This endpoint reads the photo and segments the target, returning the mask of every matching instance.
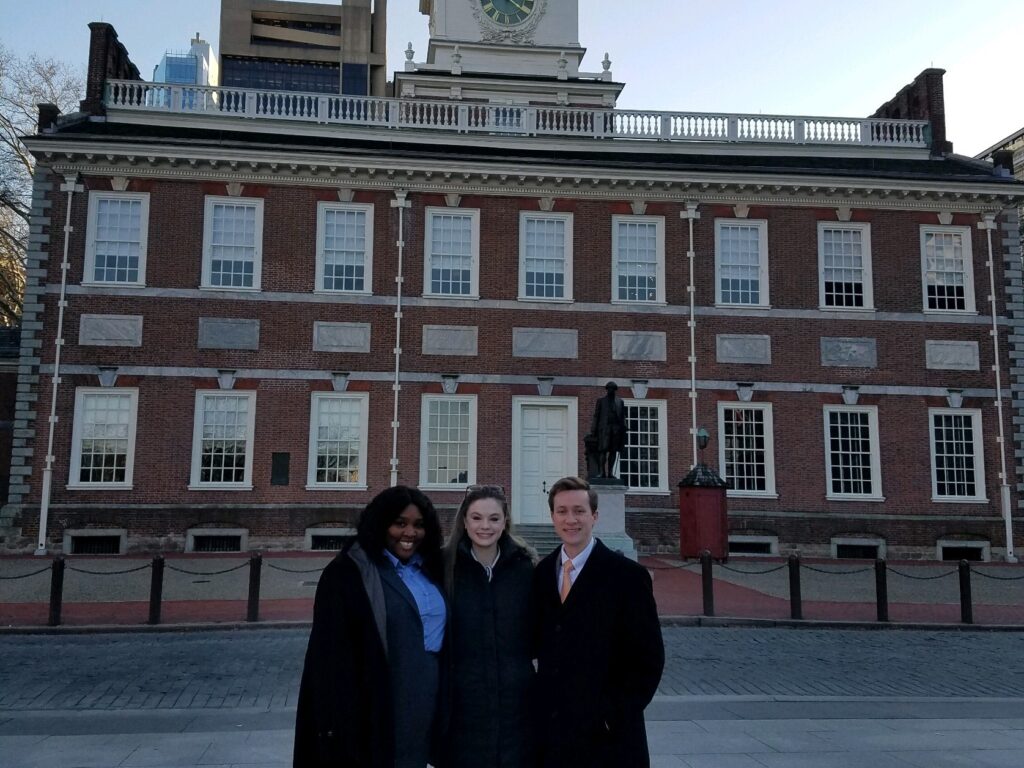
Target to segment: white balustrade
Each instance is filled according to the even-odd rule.
[[[927,148],[930,134],[928,121],[869,118],[843,118],[629,110],[508,105],[302,93],[240,88],[187,86],[134,81],[108,80],[105,103],[108,110],[149,111],[240,118],[281,120],[346,125],[512,135],[626,139],[660,141],[873,146]]]

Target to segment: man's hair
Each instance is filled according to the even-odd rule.
[[[596,513],[598,509],[598,495],[596,491],[592,489],[588,482],[579,477],[571,476],[562,478],[553,484],[548,494],[549,511],[553,512],[555,496],[560,492],[582,490],[587,491],[590,507],[592,512]]]

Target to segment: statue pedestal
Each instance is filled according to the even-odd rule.
[[[610,549],[620,551],[632,560],[637,560],[638,556],[634,543],[625,530],[625,497],[627,490],[626,485],[591,483],[591,487],[598,493],[598,517],[593,533]]]

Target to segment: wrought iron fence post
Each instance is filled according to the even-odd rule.
[[[148,624],[153,625],[159,624],[161,620],[162,598],[163,581],[165,562],[163,556],[158,555],[153,558],[152,563]]]
[[[705,616],[714,617],[713,566],[711,552],[705,548],[700,554],[702,584],[703,606],[703,612]]]
[[[802,620],[802,603],[800,577],[800,559],[798,555],[794,554],[788,557],[791,614],[791,618],[795,620]]]
[[[972,596],[971,587],[971,569],[968,560],[961,560],[959,564],[959,578],[961,613],[961,622],[965,624],[973,624]]]
[[[51,567],[51,587],[50,592],[48,626],[60,626],[62,619],[63,586],[66,564],[63,556],[59,556],[53,559]]]
[[[876,586],[877,622],[889,622],[886,562],[883,558],[878,558],[875,562],[875,582]]]
[[[249,622],[257,622],[259,619],[259,609],[262,557],[260,553],[254,553],[250,559],[248,598],[247,615],[246,620]]]

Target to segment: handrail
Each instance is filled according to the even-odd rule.
[[[295,121],[324,124],[508,135],[670,141],[925,148],[930,144],[930,124],[926,121],[885,119],[681,112],[526,105],[514,105],[291,92],[216,86],[195,86],[119,80],[108,80],[104,102],[108,110],[199,115],[216,117]]]

